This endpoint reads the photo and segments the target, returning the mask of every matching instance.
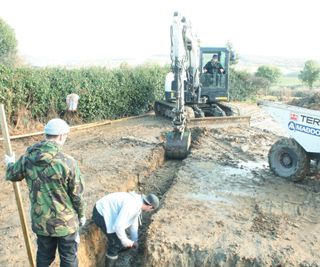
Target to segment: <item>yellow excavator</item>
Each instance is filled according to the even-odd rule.
[[[228,49],[224,47],[200,47],[200,42],[193,30],[189,21],[175,11],[170,29],[171,45],[171,71],[167,74],[165,82],[165,99],[161,100],[155,101],[154,108],[155,114],[171,118],[173,129],[166,134],[165,154],[167,158],[174,159],[183,159],[188,155],[191,143],[191,133],[189,129],[196,126],[201,127],[219,128],[234,125],[249,125],[250,121],[250,117],[240,116],[239,111],[228,103],[229,99],[229,67],[230,53]]]

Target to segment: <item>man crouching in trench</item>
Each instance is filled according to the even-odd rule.
[[[108,239],[108,245],[105,261],[105,267],[113,267],[118,257],[118,253],[124,250],[132,248],[138,249],[138,228],[141,211],[149,212],[159,208],[159,198],[153,194],[145,195],[138,194],[134,192],[116,192],[108,194],[96,202],[93,212],[92,218],[96,225],[101,229]],[[130,240],[127,236],[125,231],[128,227],[130,231]]]

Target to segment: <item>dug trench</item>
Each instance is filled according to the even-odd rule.
[[[164,156],[162,132],[170,128],[170,122],[166,120],[152,116],[148,116],[141,118],[123,121],[109,125],[78,131],[71,133],[64,147],[64,151],[74,157],[78,162],[86,183],[86,188],[84,197],[87,204],[86,217],[90,219],[94,203],[108,192],[138,190],[138,183],[143,183],[143,177],[146,177],[164,163]],[[0,233],[2,241],[0,245],[0,266],[28,266],[28,260],[24,245],[23,238],[11,183],[1,179],[0,184],[2,190],[0,194]],[[89,221],[82,231],[81,240],[79,250],[79,256],[80,266],[100,266],[100,260],[104,255],[105,241],[103,236]],[[27,138],[12,141],[13,149],[17,157],[23,153],[27,147],[43,138],[42,136]],[[28,193],[24,180],[20,185],[27,221],[30,223]],[[1,161],[0,175],[4,178],[4,165]],[[35,235],[31,235],[33,247],[36,248]],[[58,260],[53,266],[59,266]],[[0,152],[4,154],[2,147]],[[28,232],[32,233],[30,227]]]
[[[183,165],[183,161],[175,160],[166,161],[165,159],[163,143],[162,145],[157,145],[150,150],[150,154],[145,162],[143,169],[137,169],[126,181],[123,185],[120,191],[133,191],[145,193],[152,192],[156,194],[160,200],[160,210],[166,194],[175,180],[177,171]],[[82,231],[81,238],[83,242],[79,250],[79,261],[81,262],[80,266],[93,266],[104,267],[105,249],[107,242],[102,233],[94,224],[91,220]],[[142,224],[139,230],[139,250],[131,250],[120,253],[116,266],[120,267],[139,266],[148,266],[148,264],[145,260],[145,256],[147,235],[147,231],[152,221],[153,213],[142,213]],[[192,132],[194,143],[201,136],[202,130],[198,129],[194,129]],[[131,137],[129,142],[136,142]]]
[[[151,159],[150,163],[156,167],[148,170],[152,171],[149,175],[147,169],[144,175],[139,175],[138,179],[135,179],[135,182],[131,182],[128,184],[136,186],[124,186],[121,191],[134,191],[143,193],[146,192],[152,192],[156,194],[161,201],[174,179],[176,171],[182,163],[179,161],[170,161],[166,162],[162,160],[164,155],[162,147],[153,152],[156,156]],[[101,231],[96,227],[92,221],[89,221],[83,229],[81,237],[82,243],[79,250],[79,261],[81,262],[80,266],[99,266],[104,267],[104,258],[107,241]],[[151,222],[152,214],[144,213],[142,217],[142,224],[139,229],[139,249],[135,250],[121,252],[116,266],[144,266],[144,254],[146,238],[146,232]],[[156,161],[152,163],[153,159]]]
[[[150,161],[152,168],[139,178],[134,188],[126,188],[144,192],[152,191],[160,196],[161,203],[160,208],[155,213],[144,218],[140,234],[141,245],[138,251],[129,251],[122,254],[116,265],[121,267],[132,266],[235,266],[318,266],[320,259],[318,252],[319,246],[319,218],[320,186],[316,176],[310,175],[304,182],[297,184],[275,177],[269,170],[266,159],[269,148],[278,136],[272,132],[254,127],[241,129],[241,127],[221,129],[192,129],[193,140],[191,154],[184,161],[164,161],[162,148],[156,153],[160,158],[155,165]],[[101,261],[96,266],[104,266]],[[90,255],[87,251],[81,255]],[[103,241],[100,247],[105,247]]]
[[[117,124],[72,133],[64,150],[78,160],[82,172],[86,179],[86,189],[85,198],[88,204],[87,217],[91,217],[92,208],[96,200],[108,192],[133,190],[145,193],[152,191],[160,196],[160,208],[152,214],[144,217],[140,233],[140,246],[138,251],[126,251],[120,257],[116,266],[268,266],[320,266],[319,245],[320,227],[319,220],[320,185],[317,175],[311,174],[302,182],[294,183],[275,177],[269,170],[267,162],[267,154],[270,147],[282,134],[267,115],[256,106],[243,104],[240,108],[252,116],[250,128],[194,129],[192,148],[188,158],[180,162],[164,161],[163,133],[170,130],[170,122],[153,116],[132,120]],[[0,185],[3,189],[1,194],[0,231],[2,242],[0,246],[0,266],[28,266],[22,237],[10,183],[0,180]],[[82,231],[79,252],[80,266],[103,266],[104,250],[106,241],[101,232],[89,221]],[[22,153],[25,147],[38,140],[15,141],[14,146],[16,154]],[[26,187],[22,186],[24,205],[28,206]]]

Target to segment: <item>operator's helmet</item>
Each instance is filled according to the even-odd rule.
[[[63,120],[59,118],[54,118],[56,119],[51,119],[45,126],[44,133],[50,135],[58,135],[67,134],[70,132],[70,128],[68,124]]]
[[[213,58],[217,59],[218,57],[218,55],[217,54],[213,54],[212,58]]]

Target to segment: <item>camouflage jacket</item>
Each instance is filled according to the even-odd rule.
[[[32,229],[37,235],[52,236],[64,236],[76,232],[79,227],[79,219],[85,215],[85,206],[83,198],[84,185],[84,181],[81,176],[79,168],[75,160],[71,157],[61,152],[61,147],[54,142],[50,141],[42,141],[28,148],[25,154],[16,162],[8,165],[6,173],[6,179],[12,181],[20,181],[25,178],[29,189],[29,195],[31,206],[31,211]]]

